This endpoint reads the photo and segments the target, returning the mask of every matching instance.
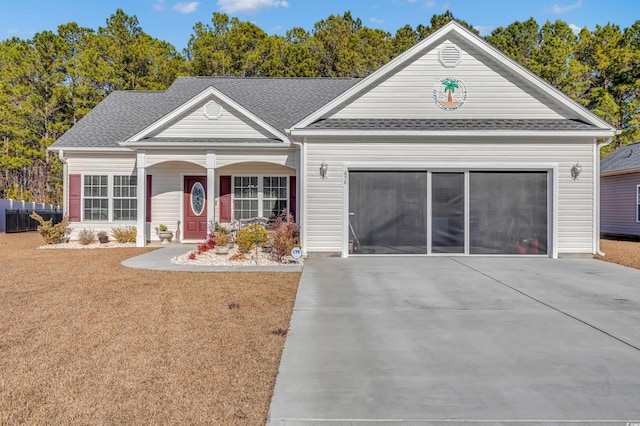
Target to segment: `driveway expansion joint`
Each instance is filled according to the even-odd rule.
[[[640,352],[640,347],[639,347],[616,336],[600,328],[595,325],[552,305],[541,300],[496,278],[458,260],[460,258],[454,258],[450,257],[451,260],[467,268],[488,278],[493,281],[502,285],[544,306],[583,324],[639,352]]]

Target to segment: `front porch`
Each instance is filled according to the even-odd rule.
[[[200,155],[186,155],[173,152],[158,153],[138,152],[136,160],[137,170],[137,230],[136,245],[140,247],[161,242],[154,229],[162,224],[174,233],[174,243],[194,243],[204,240],[208,231],[216,222],[227,225],[237,220],[260,216],[269,218],[285,211],[295,216],[300,210],[298,203],[297,166],[296,151],[285,154],[244,157],[238,154],[207,152]]]

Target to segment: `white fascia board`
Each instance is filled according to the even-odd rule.
[[[453,171],[476,170],[552,170],[558,167],[558,163],[546,162],[464,162],[459,163],[453,162],[403,162],[399,164],[386,161],[349,161],[344,163],[345,169],[364,170],[368,169],[373,170],[406,170],[413,169],[417,170],[428,169],[449,170]]]
[[[640,173],[640,168],[632,168],[630,169],[626,169],[613,171],[605,172],[601,172],[601,177],[606,177],[620,175],[638,173]]]
[[[76,152],[99,153],[130,153],[133,151],[130,149],[122,146],[116,147],[60,147],[50,146],[46,150],[56,152],[62,150],[65,152]]]
[[[352,138],[363,137],[369,138],[382,137],[432,137],[436,136],[449,137],[532,137],[558,138],[573,137],[601,138],[613,136],[613,130],[600,129],[585,131],[540,131],[522,130],[518,131],[510,130],[365,130],[333,129],[329,130],[325,129],[296,129],[291,131],[294,138],[301,137],[348,137]]]
[[[160,119],[128,139],[125,143],[128,147],[129,142],[136,142],[143,139],[155,131],[161,128],[199,104],[204,102],[208,98],[212,96],[227,106],[238,111],[240,113],[274,136],[284,141],[288,141],[287,137],[282,133],[264,121],[218,90],[213,87],[208,87],[205,90]]]
[[[205,149],[222,148],[245,149],[265,148],[274,149],[289,149],[293,146],[290,142],[276,143],[230,143],[220,143],[198,142],[147,142],[142,141],[138,142],[123,142],[122,144],[127,147],[133,149]]]
[[[510,71],[526,80],[546,94],[551,97],[589,123],[602,129],[614,129],[612,126],[569,98],[564,94],[500,51],[478,36],[454,21],[451,21],[444,26],[376,71],[372,74],[309,116],[292,126],[291,130],[303,128],[322,118],[374,84],[385,78],[406,61],[418,54],[429,49],[439,40],[452,32],[460,36],[487,54],[506,66]]]

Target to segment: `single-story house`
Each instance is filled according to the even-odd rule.
[[[180,220],[180,242],[203,240],[209,223],[226,223],[288,211],[300,225],[303,252],[336,252],[345,257],[354,254],[558,255],[599,251],[599,149],[613,138],[615,129],[454,21],[449,23],[364,79],[316,78],[262,78],[180,77],[165,91],[122,91],[112,93],[51,146],[64,163],[64,207],[76,230],[86,227],[108,230],[117,225],[136,225],[138,247],[158,238],[152,231],[161,222],[175,231]]]
[[[640,142],[624,146],[605,158],[601,160],[601,187],[600,191],[601,203],[601,233],[613,236],[640,237]]]

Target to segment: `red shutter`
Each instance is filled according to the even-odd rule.
[[[146,222],[151,222],[152,220],[152,175],[146,175],[146,187],[145,191],[146,199],[145,207],[146,213]]]
[[[296,205],[297,207],[296,186],[296,176],[290,176],[290,191],[289,198],[290,212],[295,222],[299,223],[297,215],[297,210]]]
[[[70,174],[68,177],[69,180],[68,185],[68,214],[70,221],[75,222],[81,222],[81,192],[82,188],[81,181],[81,174]]]
[[[219,221],[222,223],[231,223],[231,176],[220,176],[220,187],[219,210]]]

